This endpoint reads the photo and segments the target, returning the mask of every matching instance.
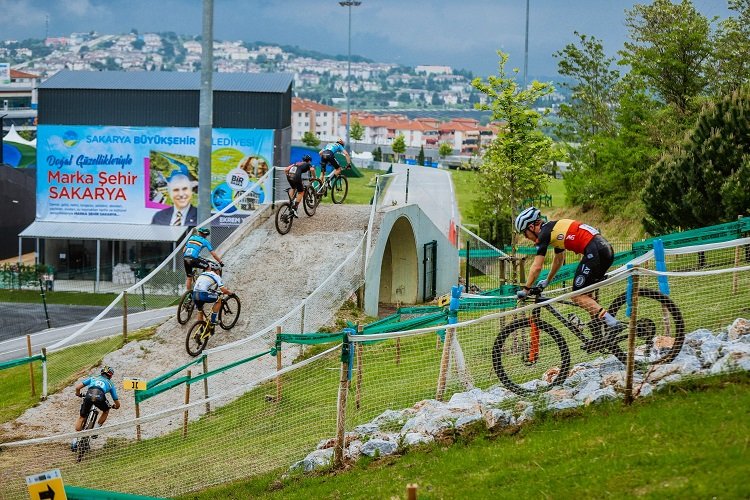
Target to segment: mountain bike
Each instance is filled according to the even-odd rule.
[[[199,355],[205,348],[210,338],[215,332],[215,325],[210,322],[209,316],[204,313],[204,320],[195,322],[188,332],[186,338],[186,349],[189,355],[194,357]],[[234,327],[239,317],[241,309],[241,303],[238,297],[234,293],[224,296],[219,296],[222,303],[218,313],[218,325],[225,330],[229,330]]]
[[[316,198],[316,207],[330,190],[331,194],[331,199],[334,204],[340,204],[344,202],[348,193],[348,178],[342,174],[337,176],[334,174],[335,170],[326,175],[323,182],[316,178],[311,181]],[[346,169],[351,168],[347,166]]]
[[[295,217],[292,213],[292,209],[293,203],[298,193],[297,188],[288,188],[287,192],[289,200],[281,204],[277,211],[275,219],[275,225],[278,232],[283,235],[289,232]],[[305,213],[310,217],[314,215],[319,202],[316,197],[312,184],[313,180],[305,184],[305,190],[303,198],[303,204]]]
[[[191,290],[188,290],[183,293],[177,306],[177,320],[180,325],[183,325],[187,323],[192,315],[194,308]],[[193,270],[192,282],[194,283],[199,275],[205,270],[209,268],[210,260],[198,257],[199,264]]]
[[[493,367],[502,384],[510,390],[520,395],[534,394],[536,385],[532,381],[543,377],[551,386],[562,384],[568,376],[571,368],[571,353],[567,344],[578,339],[584,352],[590,354],[599,351],[613,354],[621,363],[626,364],[626,353],[619,345],[628,339],[628,328],[610,338],[605,334],[603,320],[595,319],[584,324],[573,312],[566,317],[557,309],[561,303],[579,308],[574,302],[562,300],[554,304],[548,303],[532,310],[530,314],[516,319],[501,329],[493,345],[492,354]],[[671,362],[679,353],[685,338],[685,326],[682,313],[670,297],[654,290],[643,288],[638,290],[638,305],[636,326],[636,363],[639,368]],[[627,293],[623,293],[614,300],[607,310],[612,315],[627,324],[626,311]],[[548,311],[564,327],[563,332],[540,317],[543,310]],[[543,296],[540,288],[534,287],[528,293],[538,305],[551,299]]]
[[[76,454],[76,461],[81,462],[84,456],[90,449],[90,440],[97,438],[96,434],[91,436],[87,436],[80,438],[77,443]],[[87,416],[82,430],[88,430],[93,429],[97,421],[99,414],[98,408],[93,403]],[[86,394],[81,394],[80,397],[84,398]],[[113,407],[108,404],[109,408],[112,409]]]

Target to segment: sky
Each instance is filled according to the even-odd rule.
[[[509,54],[509,66],[524,70],[526,1],[520,0],[362,0],[361,5],[351,8],[351,53],[377,61],[409,65],[445,65],[472,71],[474,75],[484,77],[498,73],[498,49]],[[0,0],[3,21],[0,25],[0,39],[44,38],[94,30],[103,34],[121,34],[136,28],[139,32],[173,32],[186,35],[202,34],[203,0]],[[291,45],[332,55],[348,55],[349,8],[340,6],[338,0],[214,0],[214,39],[222,40],[260,41]],[[602,41],[606,55],[614,57],[628,36],[624,12],[637,3],[646,4],[651,0],[529,0],[528,76],[554,76],[557,72],[557,61],[552,54],[576,40],[573,31],[593,36]],[[705,15],[722,19],[730,15],[726,0],[692,0],[697,9]]]

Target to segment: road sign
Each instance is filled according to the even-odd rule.
[[[60,471],[58,468],[50,471],[45,472],[26,477],[27,487],[31,500],[67,500]]]
[[[147,390],[147,382],[145,379],[132,377],[130,378],[125,378],[123,381],[123,385],[124,389],[129,390]]]
[[[450,294],[446,294],[437,298],[437,304],[439,307],[443,307],[449,304],[451,299]]]

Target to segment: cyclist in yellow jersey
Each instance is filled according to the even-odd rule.
[[[543,222],[540,210],[532,206],[522,211],[515,220],[515,229],[536,244],[537,252],[530,269],[526,284],[517,293],[519,298],[525,298],[528,291],[541,273],[549,245],[554,248],[554,256],[551,268],[546,278],[537,282],[536,286],[542,289],[552,280],[564,262],[564,251],[569,250],[583,256],[575,272],[572,290],[578,290],[602,280],[614,260],[614,253],[611,245],[595,228],[572,219]],[[624,330],[625,324],[621,323],[596,302],[590,294],[581,294],[571,298],[575,303],[584,309],[594,318],[600,319],[592,323],[592,328],[597,334],[602,322],[607,326],[605,333],[608,338],[612,338]]]

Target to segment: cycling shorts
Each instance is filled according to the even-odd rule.
[[[600,235],[596,235],[587,245],[584,250],[582,258],[575,272],[572,289],[577,290],[598,282],[604,278],[606,272],[612,264],[614,260],[614,253],[611,245]]]
[[[98,387],[90,387],[83,399],[80,409],[79,415],[84,418],[86,418],[90,411],[92,406],[95,406],[103,412],[109,411],[110,407],[106,399],[105,393]]]
[[[192,277],[194,269],[198,268],[206,271],[209,267],[209,262],[202,258],[188,257],[184,257],[184,266],[187,277]]]
[[[326,165],[331,165],[335,169],[340,169],[341,167],[337,161],[333,152],[329,150],[324,150],[321,156],[321,168],[324,174],[325,172]]]
[[[197,308],[201,308],[204,304],[209,303],[214,303],[218,300],[219,294],[214,291],[203,291],[193,290],[193,300]]]
[[[302,181],[301,175],[299,176],[287,176],[287,179],[291,187],[299,192],[303,192],[305,188],[305,187]]]

